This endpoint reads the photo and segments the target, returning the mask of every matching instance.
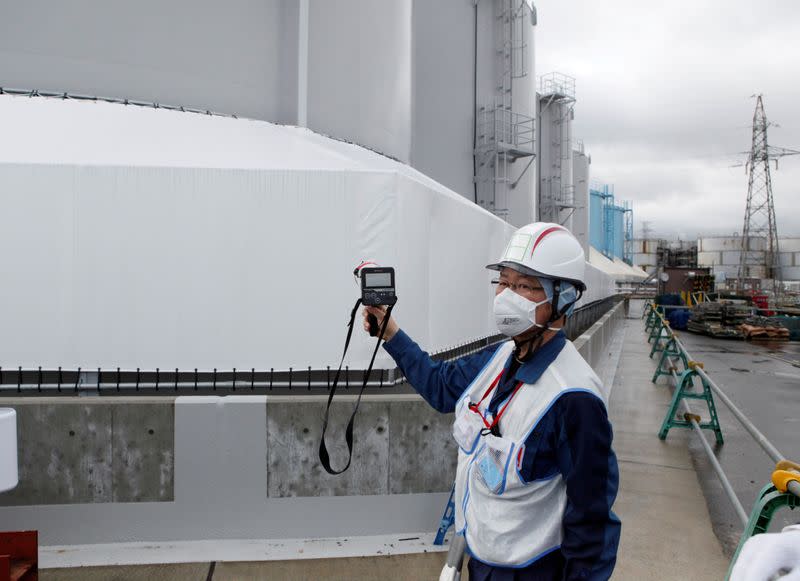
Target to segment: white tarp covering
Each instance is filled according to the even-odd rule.
[[[589,263],[613,281],[618,282],[639,282],[646,279],[648,275],[640,269],[632,267],[619,258],[609,259],[594,247],[590,247]]]
[[[613,261],[618,270],[624,274],[627,282],[638,282],[646,279],[648,275],[638,267],[634,267],[628,264],[616,256]]]
[[[102,103],[0,96],[0,120],[5,138],[0,142],[0,235],[5,275],[0,291],[0,366],[13,367],[194,370],[320,368],[338,363],[349,312],[359,293],[351,273],[357,263],[367,257],[396,268],[399,301],[395,311],[402,326],[427,349],[437,351],[495,333],[491,312],[490,273],[483,267],[496,259],[514,228],[411,168],[364,149],[320,136],[307,130],[259,122]],[[348,363],[354,367],[364,367],[375,340],[358,331]],[[393,366],[382,353],[376,366]],[[587,301],[601,289],[600,279]]]

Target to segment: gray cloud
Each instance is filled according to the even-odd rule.
[[[768,119],[781,125],[769,129],[769,140],[772,145],[800,148],[800,118],[796,112],[800,96],[800,5],[791,0],[772,0],[756,3],[745,0],[682,0],[665,3],[618,0],[609,2],[538,0],[539,22],[537,29],[537,73],[560,71],[577,77],[575,136],[584,140],[593,160],[592,177],[614,183],[618,199],[633,201],[637,231],[643,220],[650,221],[656,232],[666,235],[726,234],[741,230],[748,182],[743,168],[728,167],[743,160],[750,145],[754,93],[763,93]],[[797,193],[800,182],[800,156],[780,160],[780,170],[772,175],[779,234],[800,236],[800,205]]]

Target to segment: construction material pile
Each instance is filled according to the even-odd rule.
[[[750,314],[750,307],[731,303],[715,302],[705,302],[695,306],[690,319],[687,324],[687,330],[696,333],[721,338],[740,338],[744,337],[741,327]]]
[[[790,337],[790,331],[780,322],[773,318],[758,316],[750,316],[740,326],[743,336],[747,340],[789,341]]]

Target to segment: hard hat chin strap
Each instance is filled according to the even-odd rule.
[[[560,310],[558,307],[559,298],[561,293],[561,280],[553,280],[553,296],[551,300],[551,316],[548,325],[558,320],[563,316],[566,315],[570,308],[582,298],[583,291],[579,289],[575,289],[576,295],[575,299],[566,303]],[[564,326],[557,328],[548,327],[552,330],[561,330]]]
[[[545,331],[550,331],[557,332],[563,329],[563,325],[559,327],[552,327],[551,324],[565,316],[571,307],[582,297],[583,291],[578,289],[576,291],[576,298],[566,304],[559,310],[558,303],[561,291],[561,280],[553,280],[553,295],[550,301],[551,307],[551,316],[546,324],[533,323],[533,327],[537,328],[538,332],[527,339],[518,343],[516,347],[516,354],[520,353],[524,345],[528,345],[528,350],[524,357],[519,357],[515,355],[519,361],[524,362],[529,360],[537,349],[542,345]]]

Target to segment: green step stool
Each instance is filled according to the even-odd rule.
[[[697,371],[698,367],[702,368],[704,364],[694,361],[687,361],[687,368],[680,377],[674,393],[670,407],[665,417],[658,435],[659,439],[665,440],[670,429],[674,427],[691,428],[691,419],[695,420],[700,428],[714,431],[717,444],[722,445],[724,441],[710,386]],[[707,405],[710,417],[710,422],[701,423],[701,418],[694,414],[684,414],[682,420],[675,417],[682,399],[689,399],[704,400]],[[702,392],[694,391],[694,377],[699,377],[702,385]]]
[[[648,338],[648,342],[652,342],[653,346],[649,355],[651,359],[656,350],[661,350],[665,347],[661,346],[662,341],[667,340],[673,335],[669,325],[668,321],[662,319],[659,324],[654,327],[653,328]],[[661,333],[665,331],[667,332],[665,334]]]
[[[688,361],[683,351],[678,347],[676,339],[677,334],[673,332],[669,337],[661,353],[658,365],[651,381],[655,383],[660,375],[670,375],[672,368],[678,373],[678,369],[673,366],[669,357],[677,357],[683,362],[684,369],[688,369]],[[658,344],[657,340],[653,345],[651,352],[651,358],[654,353]],[[665,369],[665,363],[667,366]]]

